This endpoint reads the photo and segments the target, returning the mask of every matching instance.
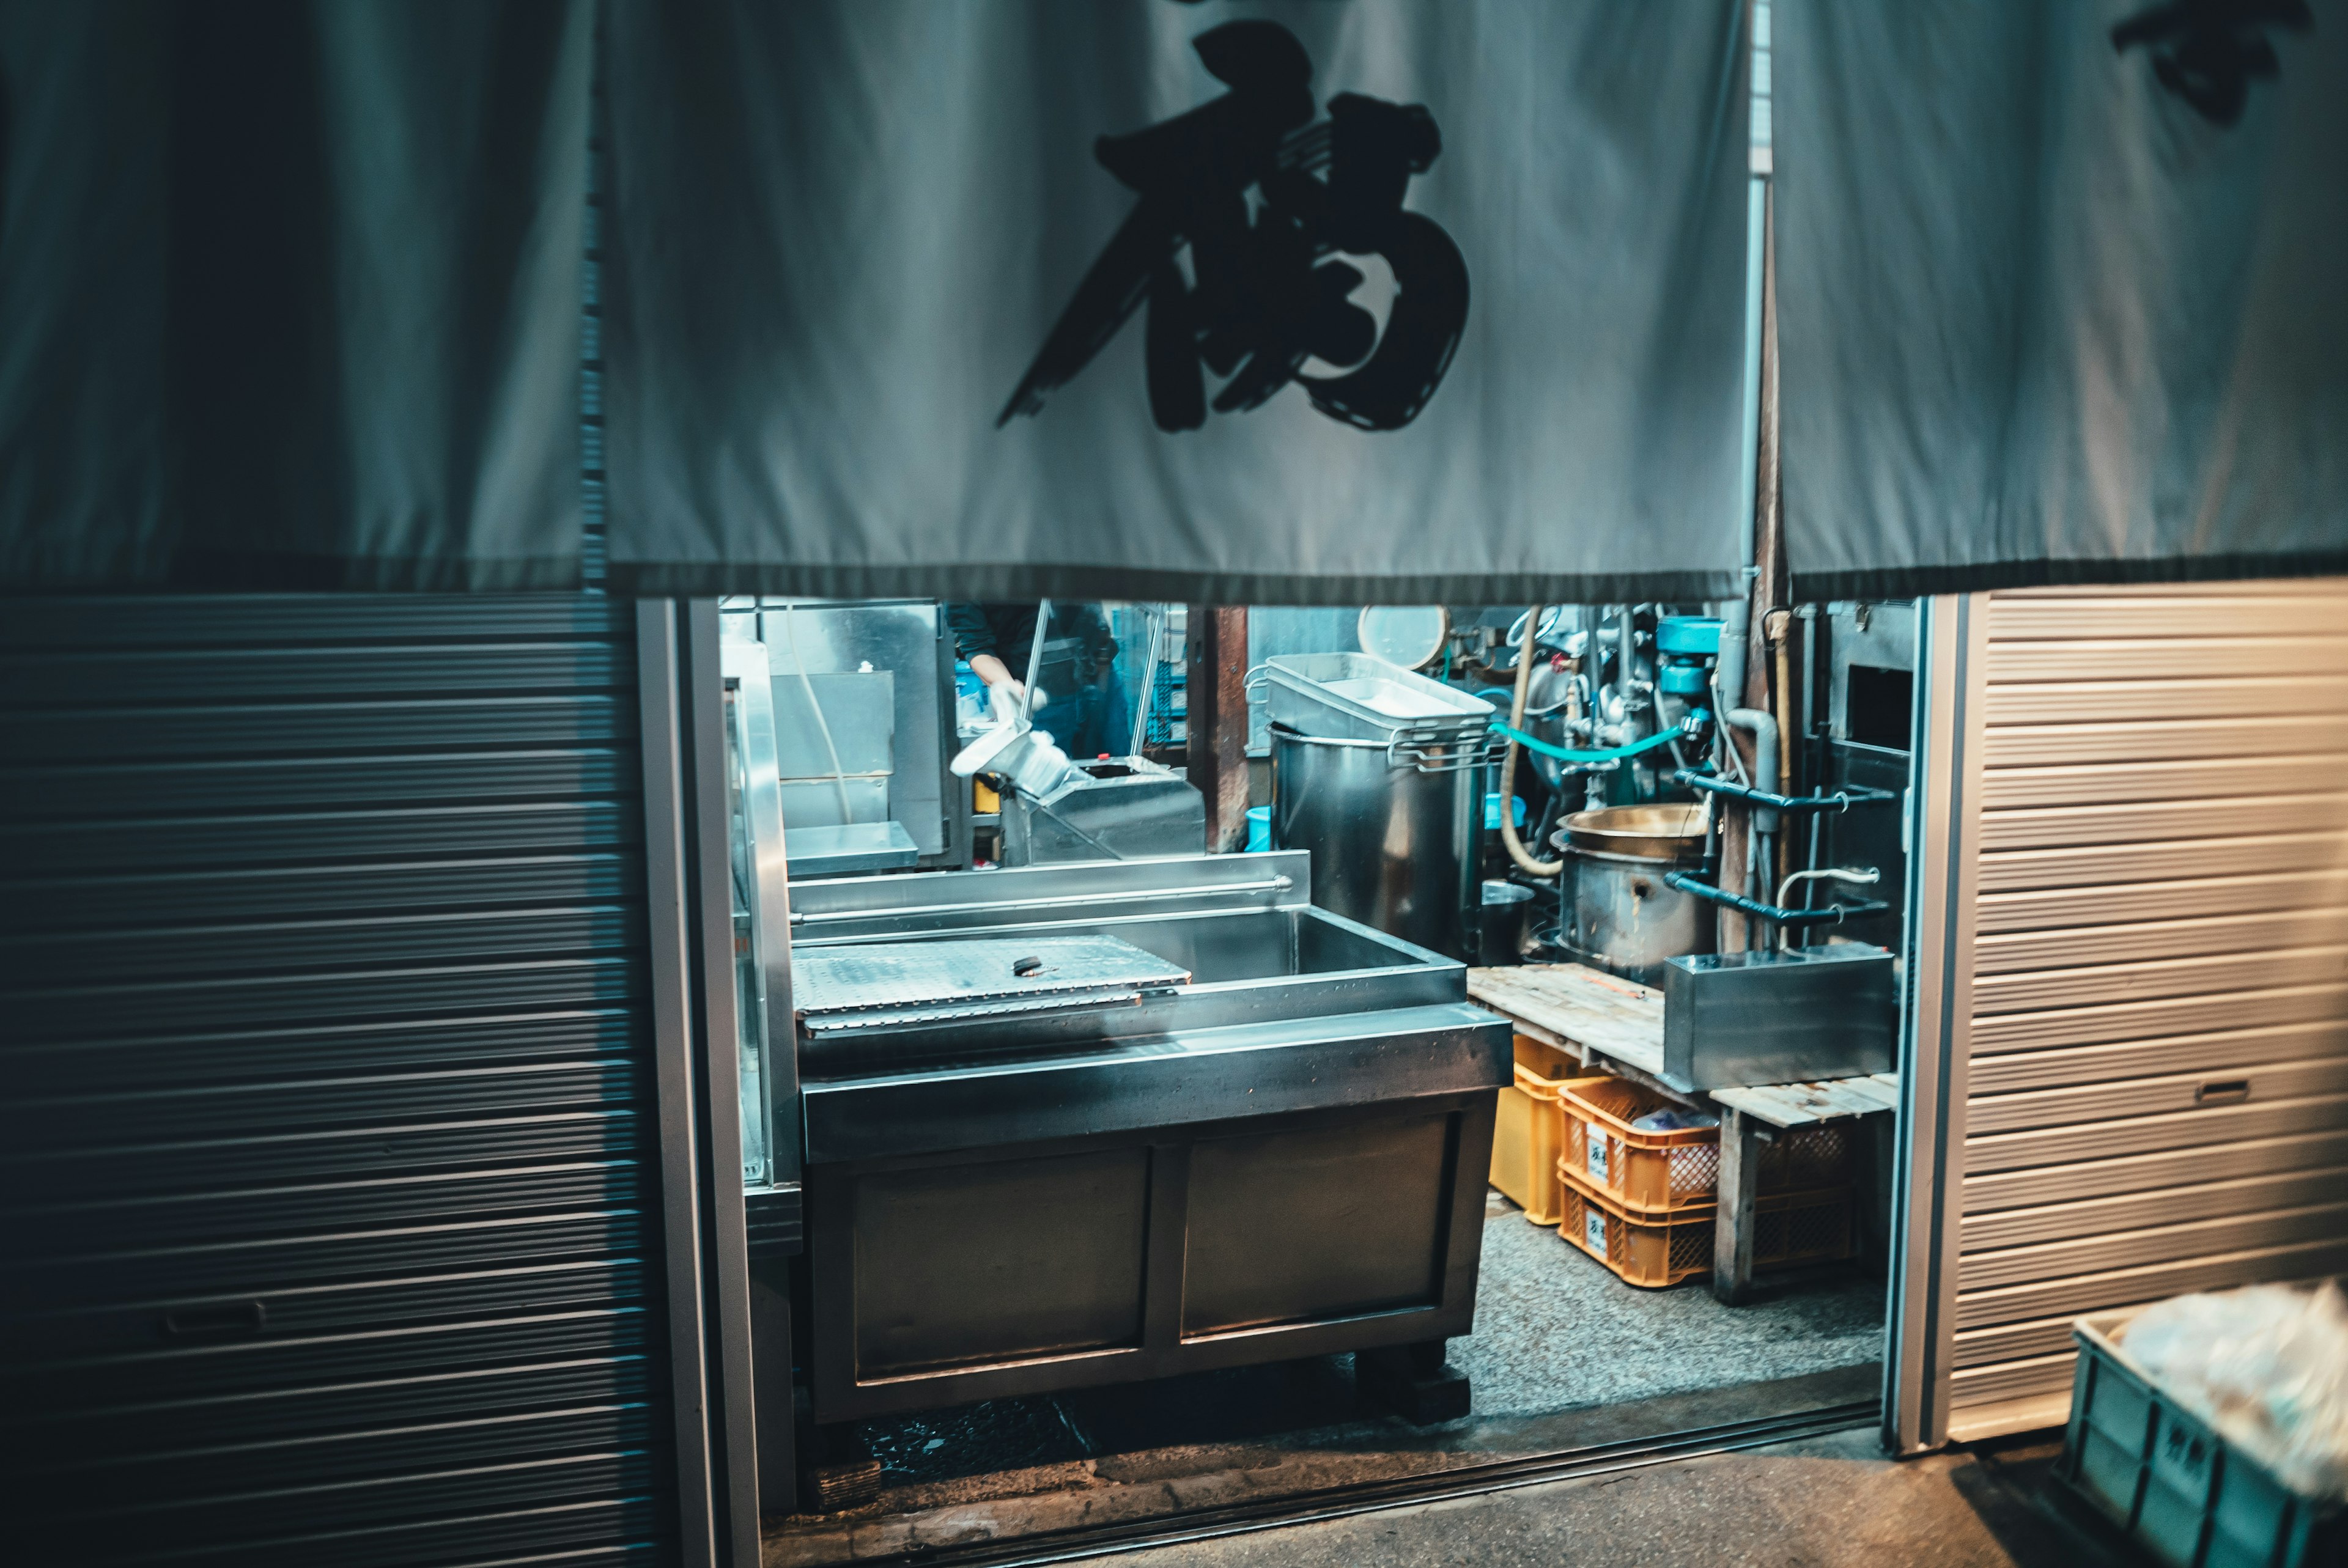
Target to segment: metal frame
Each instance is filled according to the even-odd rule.
[[[695,1568],[753,1568],[758,1560],[757,1443],[753,1413],[746,1216],[742,1189],[738,1040],[733,970],[722,677],[716,600],[644,600],[635,611],[647,870],[648,975],[661,1149],[663,1239],[682,1562]]]
[[[784,1186],[798,1181],[801,1165],[800,1130],[796,1113],[798,1084],[789,959],[790,910],[770,665],[763,643],[723,639],[719,649],[723,682],[736,688],[745,790],[744,809],[749,819],[754,890],[752,934],[765,1024],[759,1066],[767,1161],[765,1186]]]
[[[1960,1242],[1962,1166],[1968,1088],[1983,745],[1987,595],[1939,596],[1919,601],[1917,687],[1911,749],[1907,982],[1900,1030],[1899,1141],[1894,1178],[1884,1397],[1884,1441],[1893,1452],[1907,1456],[1940,1448],[1948,1442]]]

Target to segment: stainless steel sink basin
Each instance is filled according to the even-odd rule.
[[[1087,933],[1113,936],[1191,972],[1192,983],[1134,1004],[1063,1015],[857,1031],[854,1040],[802,1040],[799,1063],[809,1082],[930,1064],[1086,1050],[1255,1024],[1467,1003],[1463,965],[1308,904],[1309,857],[1292,853],[964,873],[792,885],[794,951],[901,941],[950,945],[959,939]]]

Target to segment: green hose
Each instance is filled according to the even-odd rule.
[[[1602,764],[1627,759],[1667,744],[1692,733],[1684,724],[1670,728],[1635,743],[1611,750],[1585,751],[1570,750],[1539,739],[1496,720],[1490,725],[1491,729],[1527,749],[1567,763],[1584,764]]]

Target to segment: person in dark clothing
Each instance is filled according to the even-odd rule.
[[[1055,603],[1045,632],[1045,656],[1036,679],[1044,699],[1032,716],[1036,728],[1047,732],[1071,756],[1084,758],[1124,750],[1129,743],[1129,723],[1114,671],[1117,646],[1097,603]],[[1013,699],[1025,698],[1025,682],[1035,631],[1037,604],[1031,603],[953,603],[947,606],[947,620],[955,638],[957,653],[988,687],[1004,689]]]

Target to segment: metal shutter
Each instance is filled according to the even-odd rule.
[[[675,1555],[677,1474],[668,1425],[657,1134],[646,999],[645,868],[633,605],[592,598],[388,599],[343,596],[22,601],[0,608],[0,943],[5,960],[0,1116],[0,1405],[13,1544],[46,1560],[263,1565],[636,1562]]]
[[[2304,1278],[2348,1269],[2348,581],[1999,592],[1980,600],[1979,791],[1972,797],[1970,972],[1953,994],[1968,1017],[1949,1400],[1951,1435],[1966,1439],[2059,1420],[2074,1375],[2069,1324],[2079,1314],[2248,1282]]]

